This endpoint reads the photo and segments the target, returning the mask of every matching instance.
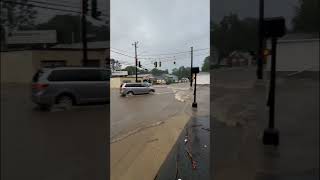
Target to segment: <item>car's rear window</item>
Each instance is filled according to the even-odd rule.
[[[38,70],[35,74],[32,79],[33,82],[38,82],[40,78],[43,74],[44,72],[42,70]]]

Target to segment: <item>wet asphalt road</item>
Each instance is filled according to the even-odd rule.
[[[139,95],[127,97],[121,97],[119,93],[119,89],[115,89],[111,90],[111,121],[110,125],[111,131],[111,139],[113,139],[136,130],[136,129],[156,123],[160,121],[164,121],[170,117],[180,112],[183,107],[183,103],[180,102],[175,99],[172,89],[164,87],[155,88],[156,92],[153,94]]]
[[[6,86],[2,85],[1,90],[1,156],[2,164],[1,179],[6,180],[18,180],[22,179],[43,180],[69,180],[73,179],[82,180],[91,180],[106,179],[107,163],[106,159],[107,157],[107,123],[109,120],[108,105],[78,107],[69,111],[49,112],[43,112],[35,109],[29,98],[30,92],[29,86],[17,85]]]

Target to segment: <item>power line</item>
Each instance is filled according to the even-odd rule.
[[[130,52],[116,48],[110,48],[115,50],[118,51],[125,52],[126,53],[130,53],[131,54],[133,52]]]
[[[65,7],[72,8],[81,9],[81,7],[79,6],[75,7],[77,6],[72,6],[64,4],[55,3],[49,2],[45,2],[32,0],[28,0],[28,2],[32,2],[35,3],[48,5],[52,6]]]
[[[64,9],[58,8],[56,7],[72,8],[78,8],[80,9],[82,7],[77,7],[65,5],[55,3],[43,2],[35,1],[33,0],[29,2],[36,3],[46,5],[50,5],[48,6],[42,6],[34,4],[23,3],[19,2],[8,1],[4,0],[3,3],[14,4],[26,6],[37,8],[39,8],[53,10],[64,12],[69,12],[81,14],[83,12],[70,9]],[[109,15],[101,13],[101,16],[108,17],[109,17]],[[54,5],[55,7],[53,7]],[[91,10],[90,8],[89,10]],[[52,7],[49,7],[50,6]]]
[[[60,11],[67,12],[80,13],[82,12],[71,10],[61,9],[50,7],[41,6],[33,4],[24,3],[18,2],[7,1],[3,1],[4,3],[15,4],[19,5],[23,5],[31,7],[33,7],[47,9]]]
[[[110,49],[111,52],[122,55],[128,57],[134,58],[136,57],[132,56],[122,53],[115,51]]]
[[[140,56],[142,57],[157,56],[167,55],[182,54],[190,53],[190,51],[183,51],[179,52],[170,53],[156,54],[152,54]],[[201,49],[196,49],[192,51],[200,51],[210,49],[208,48],[203,48]]]

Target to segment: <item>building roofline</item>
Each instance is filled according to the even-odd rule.
[[[320,41],[320,39],[318,38],[314,38],[312,39],[299,39],[287,40],[283,40],[279,39],[278,42],[281,43],[297,42],[301,42],[316,41]]]

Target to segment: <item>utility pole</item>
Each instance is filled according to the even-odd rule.
[[[136,72],[135,70],[136,78],[136,83],[138,80],[137,75],[138,67],[137,69],[138,63],[137,52],[137,48],[138,40],[137,42],[133,42],[135,43],[131,45],[134,45],[135,49],[135,60]]]
[[[192,69],[193,67],[193,47],[191,47],[191,62],[190,75],[190,87],[192,87],[193,77]]]
[[[88,11],[88,0],[82,0],[82,35],[83,51],[83,66],[86,66],[88,58],[87,51],[87,41],[86,34],[87,30],[86,23],[86,15]]]
[[[264,0],[259,0],[259,34],[259,40],[258,53],[257,70],[257,78],[259,79],[263,79],[263,64],[264,56],[263,56],[265,40],[264,39],[263,33],[264,29]]]

